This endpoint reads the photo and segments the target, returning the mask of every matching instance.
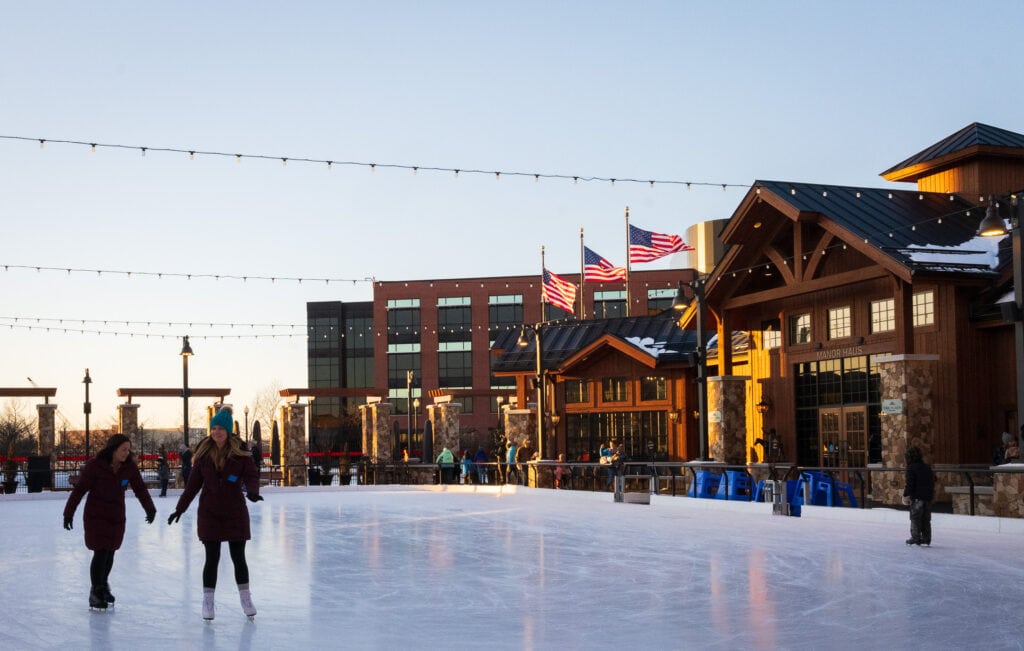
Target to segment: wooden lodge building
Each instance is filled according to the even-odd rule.
[[[703,282],[705,328],[711,333],[707,363],[709,451],[716,460],[734,463],[764,461],[769,431],[777,434],[779,460],[809,466],[901,465],[906,445],[918,445],[936,463],[989,463],[1003,431],[1018,432],[1015,384],[1014,310],[1000,310],[1000,304],[1013,300],[1011,240],[975,236],[991,195],[1003,198],[1024,188],[1024,135],[974,123],[882,173],[886,180],[917,184],[909,189],[853,187],[781,181],[755,181],[720,234],[726,252]],[[696,394],[696,304],[681,313],[547,324],[541,327],[548,433],[544,457],[565,453],[569,459],[585,458],[611,437],[623,442],[633,457],[651,454],[673,460],[698,459],[700,441]],[[493,375],[515,377],[520,406],[529,400],[536,369],[534,339],[517,347],[518,333],[507,332],[493,343]]]

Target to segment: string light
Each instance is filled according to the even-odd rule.
[[[34,270],[38,273],[44,271],[55,271],[64,272],[69,275],[73,273],[96,273],[100,278],[104,273],[114,275],[123,275],[129,278],[134,275],[155,277],[161,279],[168,277],[184,278],[190,280],[194,278],[219,280],[223,279],[248,281],[249,280],[268,280],[273,283],[278,280],[285,281],[293,281],[300,284],[304,281],[331,283],[350,282],[354,284],[358,282],[375,282],[375,277],[371,276],[359,278],[323,278],[287,277],[273,277],[248,275],[172,272],[162,272],[127,270],[90,269],[62,267],[54,267],[29,265],[3,264],[4,271],[23,269]]]
[[[460,167],[427,166],[416,164],[403,164],[329,160],[302,157],[259,154],[231,153],[193,148],[155,147],[109,143],[86,142],[77,140],[45,139],[24,136],[0,135],[0,139],[19,141],[45,142],[69,145],[80,145],[89,146],[93,152],[100,148],[137,150],[144,156],[149,152],[188,154],[191,160],[196,156],[223,157],[234,157],[239,164],[243,158],[269,160],[279,160],[285,167],[288,161],[321,164],[327,164],[330,169],[334,165],[366,167],[375,172],[378,166],[394,169],[403,169],[416,171],[452,172],[456,178],[462,173],[477,174],[493,174],[496,180],[500,180],[501,176],[530,177],[539,182],[540,178],[570,180],[577,185],[580,181],[591,182],[608,182],[613,186],[617,183],[646,183],[652,188],[655,184],[685,186],[688,191],[694,186],[721,187],[724,192],[729,188],[750,188],[748,183],[727,183],[708,181],[638,178],[619,176],[593,176],[576,174],[525,172],[505,170],[494,170],[468,169]]]

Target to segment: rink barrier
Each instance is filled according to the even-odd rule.
[[[780,463],[733,465],[710,461],[671,462],[634,460],[623,463],[620,470],[630,491],[647,490],[653,495],[681,496],[690,493],[699,473],[721,474],[720,486],[707,496],[722,501],[752,500],[763,480],[793,480],[806,476],[815,477],[820,485],[812,487],[809,506],[829,503],[866,510],[881,507],[903,508],[899,501],[905,468],[874,465],[863,467],[817,467]],[[935,464],[933,468],[937,477],[936,506],[940,512],[947,508],[959,514],[1021,518],[1024,514],[1014,498],[1024,480],[1024,464],[1009,464],[997,466],[963,464],[953,465]],[[560,469],[562,476],[559,489],[605,493],[609,468],[596,463],[575,461],[559,462],[545,460],[516,464],[518,472],[510,472],[507,464],[495,462],[472,465],[486,467],[489,484],[507,484],[511,480],[531,488],[555,489],[555,469]],[[355,474],[341,473],[350,485],[428,485],[441,483],[438,464],[415,461],[376,463],[365,460],[355,466]],[[73,487],[73,479],[84,463],[79,458],[69,462],[60,457],[52,466],[50,482],[43,491],[67,491]],[[261,484],[278,485],[286,474],[287,467],[265,464],[261,468]],[[155,461],[147,458],[139,463],[147,486],[156,487]],[[30,492],[26,468],[18,471],[17,494]],[[750,477],[750,486],[739,489],[737,477]],[[468,475],[469,485],[481,485],[476,471]],[[340,486],[336,468],[330,476],[329,486]],[[300,476],[310,477],[309,471],[316,464],[303,464]],[[171,486],[175,486],[181,467],[173,466]],[[832,491],[822,487],[821,482],[831,482]]]

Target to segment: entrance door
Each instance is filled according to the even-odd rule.
[[[867,457],[868,423],[866,406],[819,408],[819,465],[823,467],[862,467],[866,465]]]

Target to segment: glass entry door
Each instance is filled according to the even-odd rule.
[[[819,465],[823,467],[864,467],[867,462],[868,419],[866,406],[819,408]]]

